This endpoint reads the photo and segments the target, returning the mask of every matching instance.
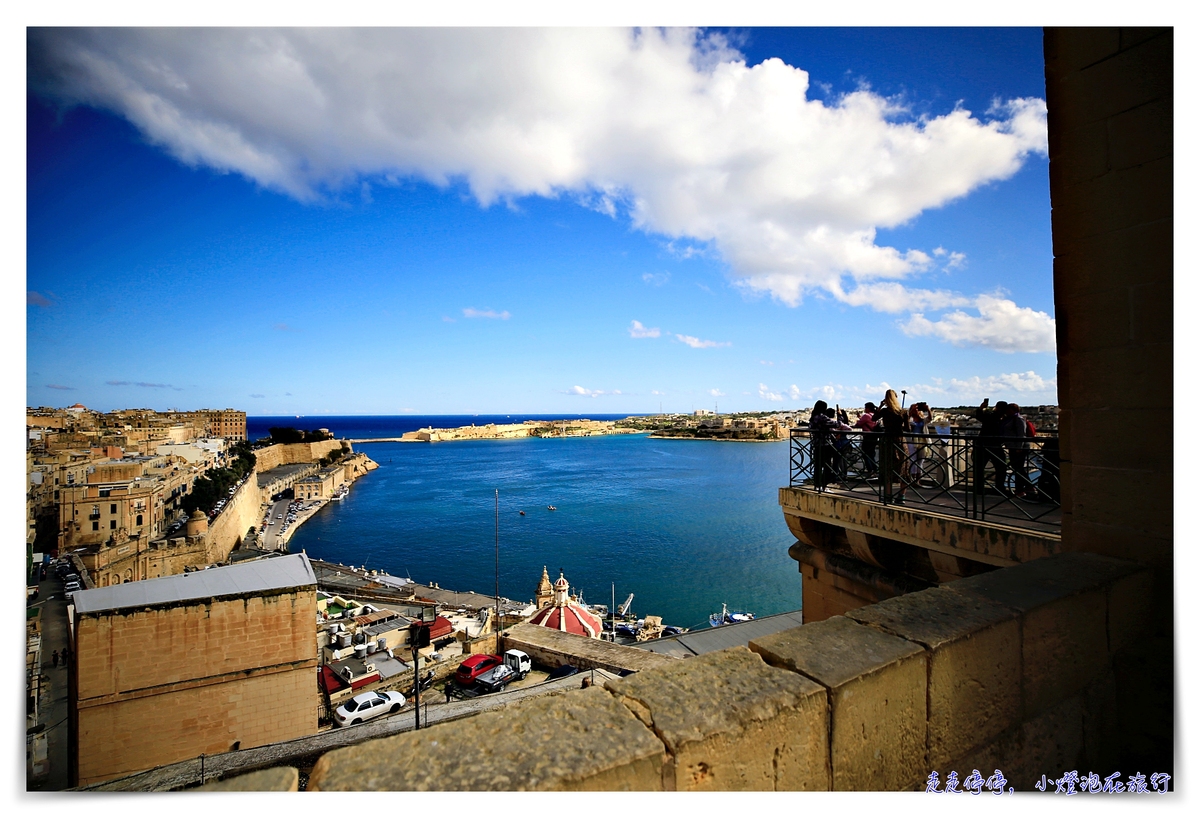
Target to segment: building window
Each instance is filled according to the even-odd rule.
[[[115,504],[110,504],[110,513],[115,514],[117,513],[117,505]]]
[[[94,531],[98,531],[99,529],[99,522],[97,521],[93,521],[92,524],[92,530]]]
[[[91,511],[90,518],[100,518],[100,509],[98,505],[93,505]]]
[[[110,529],[115,529],[116,527],[116,521],[117,520],[114,519],[110,520]]]
[[[143,523],[143,515],[139,513],[136,517],[136,525],[141,526]]]

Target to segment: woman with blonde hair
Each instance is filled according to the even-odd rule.
[[[897,398],[895,390],[888,388],[874,420],[883,424],[885,436],[882,442],[881,455],[881,464],[884,481],[884,501],[904,505],[908,478],[907,469],[903,468],[906,458],[903,436],[909,429],[909,421]],[[898,495],[892,496],[893,478],[898,478],[900,485]]]

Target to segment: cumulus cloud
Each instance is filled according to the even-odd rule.
[[[732,346],[731,342],[718,342],[710,340],[703,340],[693,336],[678,334],[674,336],[681,342],[686,344],[691,347],[696,349],[725,347]]]
[[[725,260],[740,286],[795,307],[811,292],[834,293],[878,281],[900,282],[931,269],[936,259],[927,250],[877,244],[877,229],[897,226],[989,183],[1012,177],[1030,155],[1047,153],[1045,102],[1034,98],[997,100],[981,116],[961,107],[939,116],[919,116],[866,88],[831,99],[810,98],[809,73],[775,58],[751,66],[722,38],[687,29],[545,28],[421,28],[295,29],[31,28],[28,38],[28,88],[63,105],[87,104],[125,116],[148,140],[187,165],[236,174],[306,202],[353,194],[369,199],[369,187],[415,177],[442,186],[462,183],[483,206],[526,196],[567,197],[663,238],[670,252],[686,257],[711,250]],[[947,255],[942,269],[960,266],[966,259]],[[977,342],[989,346],[997,336],[977,331]]]
[[[1013,301],[995,296],[982,295],[976,298],[973,305],[980,313],[974,316],[957,309],[932,321],[920,313],[915,313],[905,322],[901,322],[901,329],[910,336],[932,336],[957,346],[979,345],[1005,352],[1051,352],[1055,350],[1055,321],[1048,314],[1025,307],[1019,307]]]
[[[642,275],[643,282],[655,286],[663,286],[670,280],[670,272],[651,273],[647,272]]]
[[[463,315],[468,318],[479,318],[503,320],[508,320],[511,316],[507,310],[500,312],[490,309],[479,310],[472,307],[462,309]]]
[[[661,333],[660,328],[648,328],[644,326],[637,320],[633,320],[628,330],[629,333],[632,338],[655,338],[660,337]]]
[[[709,394],[714,397],[722,397],[727,394],[723,392],[718,388],[714,388],[709,390]]]
[[[792,384],[787,396],[793,400],[814,400],[819,398],[831,403],[839,400],[843,406],[860,405],[867,400],[878,402],[888,389],[907,389],[907,401],[924,400],[940,406],[965,405],[976,405],[984,398],[1014,400],[1018,403],[1057,403],[1057,383],[1055,378],[1046,378],[1031,370],[1027,371],[961,378],[932,378],[928,383],[892,384],[885,382],[861,385],[826,384],[803,390]]]
[[[758,395],[765,400],[776,402],[782,401],[783,397],[780,393],[772,392],[766,384],[760,383]]]
[[[593,398],[606,395],[620,395],[623,393],[619,390],[614,390],[610,391],[589,389],[576,385],[565,391],[565,394],[583,396]]]

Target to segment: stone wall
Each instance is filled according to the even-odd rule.
[[[76,629],[77,772],[79,784],[87,784],[146,768],[207,753],[228,751],[235,741],[243,747],[258,746],[313,733],[317,725],[316,651],[313,630],[316,614],[315,589],[309,588],[273,595],[183,603],[173,606],[79,615]]]
[[[258,487],[256,472],[252,472],[213,521],[204,537],[207,559],[206,564],[226,562],[229,554],[239,543],[250,527],[258,525],[261,521],[263,496]]]
[[[943,784],[952,770],[962,782],[976,769],[987,779],[1000,769],[1012,789],[1031,790],[1043,774],[1052,780],[1072,770],[1108,774],[1140,761],[1119,744],[1123,712],[1137,707],[1115,679],[1114,666],[1150,626],[1148,568],[1098,555],[1067,553],[894,598],[837,617],[768,636],[740,647],[676,661],[592,688],[514,704],[504,710],[330,752],[312,769],[309,790],[923,790],[933,770]]]
[[[1061,405],[1063,548],[1092,551],[1147,563],[1158,568],[1158,594],[1166,627],[1172,600],[1173,530],[1173,30],[1169,28],[1048,28],[1045,39],[1059,392]],[[1148,434],[1122,434],[1132,417],[1146,420]]]
[[[679,660],[675,657],[564,632],[525,623],[507,629],[502,633],[501,650],[517,649],[526,652],[536,664],[546,667],[554,668],[564,665],[573,665],[581,670],[600,669],[616,673],[627,671],[634,672],[664,666]]]
[[[342,440],[329,440],[312,443],[276,444],[254,451],[256,458],[256,468],[258,472],[268,471],[282,465],[316,462],[334,450],[341,448]]]

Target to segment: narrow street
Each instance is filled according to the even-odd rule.
[[[35,763],[27,767],[27,791],[58,791],[68,788],[68,676],[66,663],[61,660],[55,668],[52,657],[56,649],[61,657],[68,644],[66,605],[62,583],[55,576],[52,570],[48,570],[46,578],[38,583],[39,591],[37,599],[28,607],[41,607],[42,648],[41,653],[43,683],[39,704],[41,730],[36,737],[30,736],[30,745],[41,744],[34,753]],[[45,755],[45,761],[38,759],[43,750]]]

